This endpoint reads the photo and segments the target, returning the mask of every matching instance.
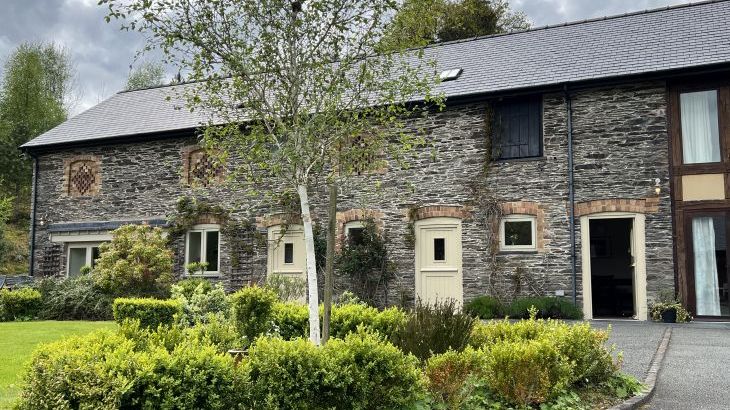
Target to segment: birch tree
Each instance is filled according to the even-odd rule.
[[[267,192],[297,192],[305,240],[310,332],[311,342],[320,343],[317,282],[310,193],[316,181],[346,176],[361,165],[365,157],[368,167],[376,167],[387,158],[393,164],[402,164],[413,147],[422,142],[422,138],[407,127],[409,117],[427,114],[426,104],[439,104],[431,91],[437,80],[432,62],[419,50],[383,49],[381,40],[400,3],[394,0],[321,0],[315,1],[267,0],[99,0],[108,7],[107,20],[118,19],[123,29],[140,31],[150,39],[146,49],[161,49],[168,64],[176,65],[193,82],[179,88],[191,110],[202,110],[208,120],[201,128],[205,145],[235,168],[230,179]]]

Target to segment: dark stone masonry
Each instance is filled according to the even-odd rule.
[[[397,266],[397,278],[389,286],[387,303],[396,303],[403,293],[413,301],[415,285],[414,246],[408,241],[410,208],[452,205],[464,215],[462,222],[463,300],[497,291],[514,294],[573,295],[568,199],[569,184],[566,102],[563,93],[543,94],[543,156],[537,158],[490,161],[488,151],[488,102],[454,104],[412,125],[425,130],[428,146],[419,150],[406,171],[391,164],[385,172],[353,177],[341,191],[338,210],[365,209],[374,211],[390,242],[391,256]],[[235,219],[253,221],[277,211],[264,201],[248,198],[240,187],[215,185],[208,188],[192,188],[183,182],[184,151],[196,142],[193,136],[60,149],[39,155],[35,267],[39,275],[65,275],[66,250],[50,241],[49,226],[67,222],[163,219],[173,214],[178,197],[189,196],[203,197],[230,210]],[[666,84],[659,82],[572,91],[575,205],[600,200],[621,208],[628,199],[646,205],[646,266],[648,299],[654,298],[659,290],[674,287],[671,203],[670,199]],[[495,263],[490,262],[490,230],[495,229],[477,217],[480,211],[476,192],[489,192],[499,203],[514,203],[515,209],[533,209],[537,217],[538,250],[529,252],[497,253]],[[221,237],[221,279],[230,290],[265,278],[267,250],[259,246],[242,256],[236,267],[231,261],[230,238]],[[65,164],[82,157],[97,159],[101,182],[97,195],[68,196],[65,191]],[[317,187],[312,192],[315,219],[324,224],[327,195]],[[577,298],[582,301],[580,220],[576,214]],[[174,239],[177,273],[183,273],[185,247],[183,238]],[[338,292],[344,290],[348,283],[338,280]],[[661,188],[658,197],[655,191],[657,177]]]

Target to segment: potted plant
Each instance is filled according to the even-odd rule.
[[[669,290],[663,290],[660,294],[657,300],[651,306],[650,312],[652,320],[657,321],[661,321],[665,323],[678,323],[689,322],[692,318],[687,310],[682,305],[678,298],[674,296],[673,291]]]

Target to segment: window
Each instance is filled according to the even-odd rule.
[[[509,159],[538,157],[542,156],[542,96],[533,96],[528,98],[512,99],[499,102],[494,105],[494,113],[492,127],[493,137],[492,150],[494,159]]]
[[[219,271],[220,240],[219,225],[195,225],[192,230],[188,231],[186,245],[186,265],[192,263],[203,263],[207,265],[203,274],[208,275],[217,275]],[[192,272],[187,273],[192,275]]]
[[[99,251],[98,244],[74,244],[68,246],[67,265],[67,275],[70,277],[79,276],[82,272],[82,270],[85,266],[94,267],[95,263],[99,256]]]
[[[500,226],[500,249],[507,251],[528,251],[536,249],[536,222],[534,216],[516,215],[511,215],[502,219]]]
[[[718,114],[718,94],[717,90],[704,91],[684,93],[680,94],[680,105],[683,163],[688,164],[721,162]]]
[[[64,174],[63,187],[64,195],[71,197],[85,197],[98,195],[101,187],[101,173],[100,162],[98,158],[94,156],[83,155],[64,160]]]
[[[285,243],[284,248],[284,263],[287,264],[292,264],[294,260],[294,244],[292,243]]]
[[[345,235],[347,242],[349,246],[355,246],[363,244],[364,226],[361,221],[353,221],[349,222],[345,225]]]
[[[445,261],[445,238],[434,238],[434,260],[437,261]]]

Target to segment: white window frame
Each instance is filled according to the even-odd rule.
[[[86,249],[86,260],[84,266],[93,266],[93,248],[98,248],[102,242],[95,242],[93,243],[87,242],[85,243],[68,243],[66,253],[66,277],[70,277],[70,269],[71,249]]]
[[[208,277],[210,276],[215,277],[220,276],[221,244],[221,240],[220,225],[216,224],[202,224],[198,225],[195,225],[187,231],[185,241],[185,265],[191,264],[189,250],[190,252],[190,233],[201,232],[201,262],[207,262],[206,256],[207,240],[207,232],[218,232],[218,250],[217,255],[218,259],[217,264],[218,270],[212,271],[207,270],[201,274],[188,272],[186,267],[185,269],[185,275],[199,277]]]
[[[502,217],[500,221],[499,231],[500,251],[509,251],[528,252],[537,250],[537,234],[536,230],[537,220],[536,216],[532,215],[526,215],[515,214]],[[505,222],[531,222],[532,244],[530,245],[506,245],[505,240]]]
[[[351,229],[364,229],[365,225],[363,221],[359,220],[354,220],[356,221],[351,221],[346,223],[344,227],[345,239],[346,243],[349,243],[349,233]]]

